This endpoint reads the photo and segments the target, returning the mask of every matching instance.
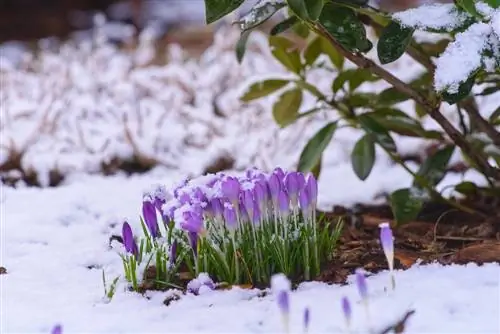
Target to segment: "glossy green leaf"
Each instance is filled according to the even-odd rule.
[[[387,64],[393,62],[401,57],[404,53],[411,41],[414,30],[403,26],[398,23],[393,21],[387,26],[383,30],[377,46],[377,50],[379,59],[382,64]]]
[[[326,2],[321,13],[319,21],[324,28],[343,46],[350,51],[355,52],[355,51],[368,52],[372,46],[371,42],[366,37],[366,32],[364,24],[360,20],[354,10],[350,8],[335,4],[331,2]]]
[[[240,20],[236,22],[240,25],[240,30],[244,31],[252,29],[262,24],[272,17],[275,13],[287,5],[281,2],[263,2],[256,5]]]
[[[324,0],[304,0],[308,15],[309,19],[314,21],[318,19],[321,13],[324,4]]]
[[[477,190],[478,189],[476,185],[472,182],[468,181],[464,181],[454,187],[455,191],[465,195],[470,195],[474,194]]]
[[[235,10],[243,4],[244,0],[205,0],[205,14],[207,25],[214,22]]]
[[[397,109],[387,108],[379,108],[374,111],[366,114],[373,118],[387,130],[397,133],[401,135],[431,139],[442,139],[441,133],[437,131],[430,131],[424,129],[419,121],[410,117],[405,113]]]
[[[418,169],[417,175],[424,178],[432,185],[437,185],[441,181],[445,174],[447,167],[455,148],[452,144],[441,149],[425,160],[425,162],[421,165],[419,171]],[[413,185],[416,185],[415,181]]]
[[[380,80],[379,78],[375,76],[367,69],[356,68],[358,69],[352,69],[346,70],[342,72],[337,76],[333,82],[332,87],[332,91],[335,93],[339,91],[343,87],[346,82],[349,84],[349,90],[353,91],[360,86],[363,82],[374,82]]]
[[[367,114],[363,114],[358,116],[358,120],[362,128],[367,132],[373,135],[376,142],[389,152],[393,153],[397,153],[397,149],[396,145],[389,132],[385,128],[384,126],[379,123],[376,119],[372,117],[372,115]]]
[[[287,0],[287,1],[289,8],[296,16],[305,21],[309,19],[309,15],[307,10],[306,3],[307,0]]]
[[[246,52],[246,47],[251,31],[244,31],[240,36],[240,37],[236,45],[236,55],[238,63],[241,63],[243,59]]]
[[[470,14],[475,17],[476,17],[480,18],[481,16],[478,12],[475,6],[475,0],[456,0],[457,5]]]
[[[298,112],[300,107],[302,103],[302,90],[298,88],[294,88],[296,89],[289,90],[283,93],[273,106],[273,116],[277,124],[282,128],[283,128],[293,123],[299,116]]]
[[[274,92],[288,84],[289,82],[288,80],[280,79],[268,79],[260,82],[253,83],[240,99],[240,100],[244,102],[248,102],[252,100],[264,97]]]
[[[492,7],[495,8],[500,8],[500,0],[483,0]]]
[[[350,5],[349,6],[363,7],[367,5],[369,1],[370,0],[333,0],[334,3]]]
[[[406,101],[409,99],[408,95],[401,92],[397,89],[393,87],[390,87],[378,94],[377,104],[385,106],[391,106],[394,104]]]
[[[304,148],[300,156],[297,169],[302,172],[307,172],[313,170],[320,162],[323,152],[330,142],[332,138],[337,127],[337,122],[330,122],[318,131],[309,141]]]
[[[354,148],[351,153],[351,161],[352,167],[355,173],[360,180],[364,180],[368,177],[372,170],[375,162],[375,144],[371,135],[365,135],[355,144]]]
[[[270,31],[270,35],[273,36],[280,34],[286,31],[299,21],[297,17],[296,16],[292,16],[288,18],[275,25]]]
[[[277,60],[284,66],[291,71],[298,74],[302,70],[302,66],[301,62],[300,55],[294,43],[290,40],[284,37],[280,36],[271,36],[269,39],[269,43],[272,53]]]
[[[443,100],[452,105],[462,100],[470,95],[472,88],[474,85],[475,79],[475,75],[472,75],[464,82],[460,84],[457,92],[455,93],[450,93],[446,91],[442,92],[441,95],[443,98]]]
[[[416,219],[422,208],[426,197],[422,190],[415,188],[405,188],[397,190],[390,195],[390,203],[394,218],[397,224],[404,224]]]

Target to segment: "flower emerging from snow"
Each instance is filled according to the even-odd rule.
[[[150,233],[153,238],[157,238],[159,235],[159,231],[156,210],[156,208],[153,202],[152,203],[149,199],[145,199],[143,202],[142,210],[143,214],[143,218],[146,225]]]
[[[271,288],[276,297],[278,307],[280,311],[282,318],[284,324],[285,332],[289,333],[289,318],[290,306],[289,295],[291,288],[291,283],[288,279],[284,274],[277,274],[272,277],[271,282]]]
[[[215,285],[213,281],[207,273],[200,273],[197,278],[194,279],[189,282],[187,286],[187,291],[188,291],[196,295],[203,293],[206,291],[210,291],[215,289]]]
[[[382,248],[388,263],[391,279],[391,284],[393,289],[395,289],[394,265],[394,242],[393,233],[390,227],[389,223],[382,223],[379,225],[380,229],[380,240]]]
[[[309,307],[307,307],[304,309],[303,318],[303,323],[304,333],[308,333],[310,321],[310,311]]]
[[[352,311],[349,299],[348,298],[344,296],[341,301],[342,310],[346,324],[347,329],[349,330],[352,316]]]
[[[357,269],[355,273],[356,285],[357,285],[358,291],[362,300],[365,301],[368,299],[368,293],[366,279],[362,269]]]
[[[132,231],[130,225],[126,222],[125,221],[122,227],[122,233],[123,243],[125,248],[127,252],[133,255],[137,258],[139,254],[137,245],[134,239]]]
[[[62,334],[62,326],[59,324],[55,325],[52,329],[51,334]]]

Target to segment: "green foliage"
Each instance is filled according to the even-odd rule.
[[[296,89],[289,90],[283,93],[273,107],[273,116],[277,124],[282,128],[293,123],[299,116],[298,112],[302,101],[302,90],[298,88],[294,88]]]
[[[405,27],[396,22],[392,21],[388,26],[384,28],[381,35],[377,46],[377,50],[379,59],[382,64],[387,64],[395,61],[401,57],[405,53],[406,49],[411,41],[413,33],[413,29]]]
[[[244,0],[205,0],[205,11],[207,25],[208,24],[212,23],[223,17],[238,8],[243,4]]]
[[[403,224],[411,221],[416,219],[424,204],[426,199],[425,195],[420,189],[416,188],[405,188],[397,190],[390,195],[390,202],[394,218],[398,224]]]
[[[253,101],[252,100],[264,97],[286,86],[289,82],[288,80],[280,79],[270,79],[252,84],[246,92],[240,99],[245,102]]]
[[[271,36],[269,39],[269,43],[272,53],[277,60],[285,67],[289,70],[297,74],[301,73],[302,67],[301,60],[299,52],[292,41],[284,37],[280,36]]]
[[[300,156],[297,169],[298,171],[305,172],[311,171],[315,168],[320,165],[323,152],[330,142],[333,137],[334,133],[337,128],[337,122],[330,122],[318,131],[309,141],[304,148]]]
[[[355,173],[359,179],[364,181],[370,174],[375,162],[375,143],[372,135],[366,134],[357,142],[351,154],[351,161],[353,169]]]

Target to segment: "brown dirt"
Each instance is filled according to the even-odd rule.
[[[0,267],[0,275],[7,274],[7,269],[3,267]]]
[[[445,205],[435,204],[428,205],[419,216],[418,220],[399,226],[395,226],[390,208],[386,206],[362,206],[357,208],[356,212],[342,208],[336,208],[333,213],[326,214],[329,219],[335,219],[342,217],[346,223],[334,258],[317,280],[334,283],[345,283],[347,276],[357,268],[361,267],[372,273],[387,269],[387,263],[379,242],[379,230],[378,225],[383,222],[389,222],[393,228],[395,239],[395,269],[407,269],[413,265],[419,260],[423,263],[437,262],[445,265],[454,263],[461,264],[472,262],[479,264],[493,262],[500,263],[500,218],[495,201],[491,199],[487,200],[469,199],[463,203],[481,212],[475,215],[468,214],[454,210]],[[493,203],[488,206],[484,202]]]

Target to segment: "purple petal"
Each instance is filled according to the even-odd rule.
[[[51,334],[62,334],[62,326],[59,324],[58,324],[54,326],[51,332]]]
[[[352,314],[351,306],[348,298],[344,296],[342,299],[341,303],[342,305],[342,310],[345,318],[347,322],[351,322],[350,321]]]
[[[308,330],[307,329],[309,328],[310,318],[310,310],[307,306],[304,310],[303,319],[304,329]]]
[[[394,242],[393,233],[389,224],[387,223],[383,223],[379,225],[380,229],[380,239],[382,247],[385,253],[389,255],[394,254]]]
[[[231,229],[233,229],[237,227],[237,218],[235,209],[230,205],[226,205],[224,209],[224,217],[226,224],[227,227]]]
[[[289,212],[290,208],[290,201],[288,196],[286,192],[282,191],[280,191],[278,197],[278,202],[280,213],[285,214]]]
[[[276,167],[273,172],[273,174],[276,174],[279,178],[280,182],[282,182],[285,176],[285,173],[282,168],[278,167]]]
[[[277,197],[282,187],[281,184],[281,182],[278,175],[273,173],[273,174],[270,175],[268,182],[271,198],[273,198],[273,200],[277,199]]]
[[[226,197],[232,202],[238,201],[240,190],[240,185],[239,181],[235,178],[231,177],[227,177],[223,182],[222,180],[221,188],[222,192],[224,195]]]
[[[282,313],[287,314],[285,315],[289,314],[289,295],[288,291],[284,290],[277,292],[277,302],[278,306]]]
[[[243,206],[246,210],[249,216],[252,218],[255,205],[253,194],[253,191],[251,190],[244,190],[242,194],[242,201]]]
[[[138,255],[138,248],[133,236],[132,230],[128,222],[124,222],[123,226],[122,227],[122,233],[123,243],[125,248],[128,253],[133,254],[136,258]]]
[[[296,172],[290,172],[285,175],[284,182],[287,192],[290,196],[294,196],[298,193],[299,189],[298,173]]]
[[[308,194],[309,194],[311,203],[313,203],[314,207],[315,210],[315,206],[317,202],[318,190],[318,185],[316,180],[312,174],[310,173],[307,178],[306,181],[306,187]]]
[[[368,296],[368,293],[366,279],[364,274],[362,270],[361,269],[357,269],[355,274],[356,284],[360,295],[363,300],[367,300]]]
[[[144,200],[143,202],[142,211],[144,220],[147,227],[152,237],[155,238],[159,235],[159,231],[157,218],[156,209],[155,205],[150,201],[148,200]]]
[[[299,193],[299,203],[302,213],[304,217],[309,216],[311,209],[311,204],[309,195],[307,191],[307,189],[302,189]]]

